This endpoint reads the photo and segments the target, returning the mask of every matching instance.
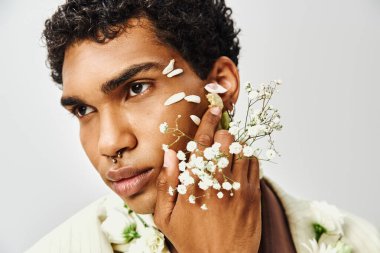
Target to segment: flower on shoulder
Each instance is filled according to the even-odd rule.
[[[338,253],[336,249],[330,245],[328,245],[324,243],[319,244],[315,239],[311,239],[313,240],[309,240],[309,244],[307,244],[303,243],[303,246],[307,249],[308,253]]]
[[[342,213],[334,206],[327,203],[323,201],[321,202],[317,201],[313,201],[310,205],[313,224],[317,224],[313,226],[318,225],[325,229],[327,233],[332,234],[339,234],[343,235],[343,229],[342,227],[344,223],[344,217]]]
[[[124,244],[128,242],[133,239],[129,237],[127,242],[127,240],[124,235],[125,228],[136,226],[135,220],[128,214],[128,210],[124,208],[119,207],[110,208],[106,209],[106,219],[102,222],[101,227],[102,230],[108,239],[111,243],[120,244]],[[140,235],[136,234],[134,235],[137,237]]]
[[[164,236],[154,225],[153,221],[149,221],[149,216],[145,219],[141,216],[135,213],[125,205],[126,206],[110,205],[105,204],[99,208],[98,215],[101,222],[101,229],[111,244],[114,251],[128,253],[126,252],[141,253],[170,253],[165,245],[165,240]]]
[[[156,229],[152,228],[148,228],[150,229],[144,229],[141,233],[141,238],[137,240],[133,243],[130,246],[128,252],[139,253],[139,252],[144,253],[156,253],[163,252],[163,251],[165,247],[165,239],[163,234]]]

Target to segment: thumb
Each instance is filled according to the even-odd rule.
[[[169,223],[172,212],[176,203],[177,197],[177,193],[175,190],[178,184],[178,178],[179,174],[178,161],[175,150],[168,149],[170,150],[165,151],[164,160],[164,164],[156,183],[157,191],[157,198],[154,215],[154,220],[156,225],[161,229],[165,227]],[[170,192],[169,187],[173,188],[175,192]]]

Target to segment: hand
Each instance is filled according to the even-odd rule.
[[[235,192],[231,198],[227,192],[222,199],[217,198],[215,189],[209,189],[209,198],[198,199],[196,204],[188,203],[188,197],[191,193],[197,196],[204,192],[198,188],[197,183],[185,196],[176,193],[172,196],[168,194],[169,185],[175,188],[178,184],[179,168],[175,150],[170,150],[165,153],[165,164],[157,180],[158,193],[154,216],[154,221],[157,226],[171,242],[178,252],[182,253],[191,252],[253,252],[258,252],[261,235],[261,197],[259,179],[259,167],[257,159],[248,159],[234,160],[231,154],[228,168],[223,169],[225,176],[241,183],[241,188]],[[229,146],[234,140],[233,136],[229,134],[227,130],[219,130],[215,132],[221,116],[220,109],[216,116],[210,111],[214,108],[209,108],[204,115],[194,138],[196,142],[201,143],[198,147],[200,151],[216,142],[221,143],[220,151],[229,155]],[[203,211],[197,202],[202,202],[207,204],[209,210]]]

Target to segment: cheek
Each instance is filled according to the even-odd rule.
[[[95,142],[96,142],[97,138],[96,139],[97,133],[97,132],[93,130],[91,131],[86,127],[82,125],[80,127],[80,134],[79,132],[80,137],[80,141],[83,148],[87,156],[94,167],[97,168],[98,163],[96,157],[97,159],[97,146]]]

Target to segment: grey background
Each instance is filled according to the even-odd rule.
[[[277,147],[282,154],[277,165],[265,165],[265,172],[291,194],[310,199],[325,200],[351,212],[364,217],[379,227],[380,223],[380,206],[377,195],[380,191],[379,176],[380,107],[379,97],[380,21],[380,2],[375,0],[324,0],[256,1],[230,0],[238,26],[243,30],[241,34],[242,50],[240,66],[242,81],[251,81],[255,84],[279,78],[285,82],[273,103],[281,109],[285,128],[276,138]],[[87,204],[108,192],[83,152],[79,142],[77,121],[59,106],[60,91],[53,85],[44,62],[46,53],[40,40],[43,23],[61,1],[7,1],[1,0],[0,5],[0,29],[1,33],[0,62],[1,79],[0,100],[0,140],[1,176],[0,193],[1,207],[0,252],[21,252],[42,236]],[[241,113],[245,111],[246,100],[243,95],[238,105]]]

